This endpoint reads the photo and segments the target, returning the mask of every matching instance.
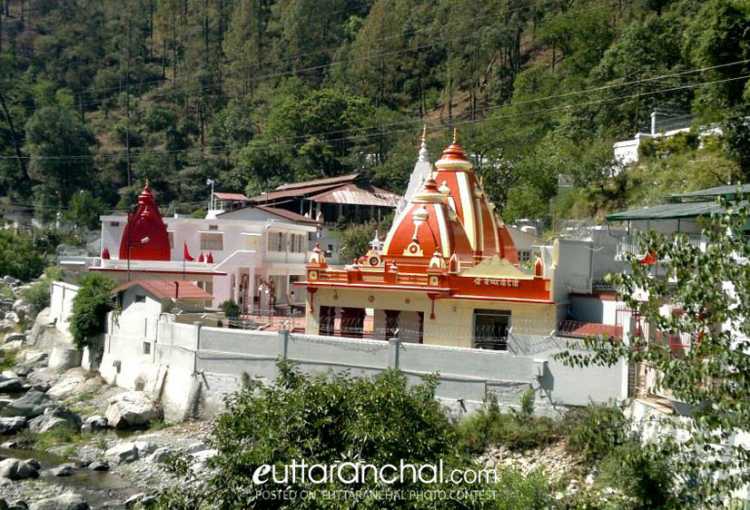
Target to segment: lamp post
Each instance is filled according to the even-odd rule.
[[[209,198],[208,208],[209,212],[215,208],[214,203],[214,190],[215,180],[210,178],[207,178],[206,183],[207,186],[210,186],[211,190]]]

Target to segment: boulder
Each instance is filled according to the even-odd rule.
[[[121,443],[105,451],[105,457],[118,464],[133,462],[139,458],[139,451],[135,443],[131,442],[124,442],[126,443]]]
[[[24,352],[23,358],[22,362],[24,366],[29,366],[33,368],[41,368],[47,365],[48,356],[49,355],[45,352],[34,350]]]
[[[78,387],[86,381],[86,374],[84,370],[79,368],[69,370],[63,374],[61,378],[48,390],[47,394],[54,398],[61,399],[65,399],[70,397],[77,392]]]
[[[4,398],[0,399],[0,411],[12,402],[14,400],[8,399],[7,399]]]
[[[0,443],[0,448],[7,449],[13,449],[18,448],[19,444],[18,442],[14,440],[10,440],[2,443]]]
[[[99,415],[94,415],[86,418],[83,423],[81,429],[82,432],[94,432],[106,429],[108,426],[108,422],[106,417]]]
[[[88,469],[94,471],[108,471],[110,468],[109,463],[105,461],[93,461],[88,465]]]
[[[0,333],[6,333],[14,330],[15,328],[16,323],[15,323],[7,318],[7,313],[5,318],[1,320],[0,321]]]
[[[146,426],[150,421],[162,418],[162,412],[159,406],[148,397],[144,392],[138,391],[129,391],[112,397],[109,401],[109,405],[105,414],[110,426],[121,429],[124,428]]]
[[[19,341],[23,342],[26,340],[26,336],[24,333],[16,332],[12,332],[5,335],[3,343],[5,343],[15,341]]]
[[[17,313],[10,311],[5,314],[5,316],[4,320],[12,322],[14,325],[19,323],[20,319]]]
[[[3,379],[11,379],[18,378],[19,376],[17,372],[13,370],[7,369],[3,370],[0,374],[0,380]]]
[[[17,393],[23,391],[26,387],[24,382],[20,378],[6,379],[0,376],[0,393]]]
[[[44,414],[30,420],[28,424],[30,431],[37,433],[41,433],[55,430],[68,429],[76,431],[80,430],[81,424],[81,420],[78,415],[62,407],[51,407],[44,410]]]
[[[21,283],[22,282],[18,279],[9,275],[4,275],[1,282],[11,287],[16,287],[20,285]]]
[[[31,390],[19,398],[14,400],[0,410],[0,416],[22,416],[28,418],[33,418],[43,414],[45,409],[56,406],[54,401],[44,393],[35,390]]]
[[[38,462],[31,460],[23,461],[14,458],[11,458],[0,461],[0,478],[6,478],[12,480],[21,480],[31,478],[37,478],[39,474]]]
[[[23,342],[19,340],[14,340],[16,341],[7,342],[0,345],[0,351],[6,352],[9,351],[16,351],[20,350],[23,346]],[[0,334],[2,331],[2,321],[0,321]]]
[[[0,418],[0,434],[13,434],[23,429],[26,425],[27,421],[25,417],[17,416],[16,417]]]
[[[169,447],[165,446],[156,449],[151,455],[148,459],[151,463],[163,464],[169,461],[175,451]]]
[[[82,353],[81,351],[69,345],[61,344],[63,345],[58,344],[53,347],[50,353],[48,365],[50,369],[65,370],[80,366]]]
[[[71,476],[75,471],[75,466],[72,464],[63,464],[51,469],[50,472],[53,476],[60,477],[64,477]]]
[[[70,492],[65,493],[54,497],[39,500],[31,504],[28,510],[88,510],[91,508],[81,495]]]

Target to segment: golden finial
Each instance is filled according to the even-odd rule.
[[[457,144],[458,137],[457,132],[457,128],[454,127],[453,132],[453,138],[452,142],[453,144]]]
[[[425,144],[426,142],[426,123],[424,123],[423,126],[423,128],[421,140],[422,144]]]
[[[149,179],[147,176],[145,179],[145,187],[148,188],[149,186]]]

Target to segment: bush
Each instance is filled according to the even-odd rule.
[[[653,450],[645,449],[636,440],[630,440],[613,449],[601,462],[600,469],[599,483],[620,489],[624,495],[635,501],[631,508],[679,508],[671,492],[674,471],[669,467],[668,456],[656,455]]]
[[[89,345],[93,337],[105,333],[107,313],[113,309],[111,293],[115,286],[115,282],[107,277],[94,273],[83,275],[80,281],[80,289],[74,299],[70,321],[70,330],[76,345],[79,349]]]
[[[42,280],[23,290],[22,297],[25,301],[31,305],[31,309],[32,319],[42,310],[50,305],[50,282],[46,280]]]
[[[482,452],[491,446],[502,445],[512,450],[525,450],[545,446],[554,442],[560,438],[555,421],[547,417],[533,417],[533,400],[525,398],[527,410],[530,400],[532,408],[528,415],[524,410],[520,412],[504,413],[500,411],[497,401],[492,395],[480,410],[461,421],[458,426],[461,448],[467,452],[475,454]]]
[[[327,465],[346,461],[363,462],[377,466],[388,464],[398,466],[402,461],[415,464],[444,462],[446,472],[453,468],[473,466],[470,460],[459,452],[455,425],[434,398],[436,379],[430,378],[420,385],[409,385],[405,376],[397,371],[387,371],[372,378],[357,378],[344,374],[302,375],[285,362],[279,362],[279,378],[273,386],[265,386],[253,381],[226,400],[227,410],[217,419],[210,443],[219,453],[209,462],[215,471],[202,489],[189,491],[179,486],[163,494],[159,503],[165,508],[282,508],[273,501],[256,499],[255,491],[327,491],[359,490],[377,493],[393,488],[405,492],[449,488],[440,484],[426,485],[407,476],[403,484],[387,487],[376,485],[372,479],[352,487],[337,481],[321,486],[289,480],[277,483],[270,478],[264,485],[254,485],[252,476],[259,465],[288,465],[293,461]],[[461,485],[457,488],[497,490],[503,509],[546,508],[549,502],[547,484],[541,474],[526,478],[517,473],[507,472],[499,476],[499,484]],[[354,504],[344,500],[319,501],[299,498],[284,501],[283,508],[456,508],[456,501],[412,501],[386,505],[374,496],[365,496]]]
[[[43,270],[45,266],[44,258],[35,248],[33,243],[31,237],[23,234],[17,234],[8,230],[0,230],[0,276],[7,275],[17,278],[23,281],[28,281],[38,276]]]
[[[625,443],[628,439],[628,422],[621,409],[613,405],[590,404],[586,407],[568,411],[563,420],[562,428],[568,440],[567,447],[573,453],[582,455],[586,461],[592,463],[603,459],[612,449]]]
[[[232,300],[227,300],[220,304],[220,308],[228,319],[237,319],[240,315],[240,308],[238,304]]]

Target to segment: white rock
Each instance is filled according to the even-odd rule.
[[[7,342],[1,345],[0,346],[0,351],[6,352],[9,351],[15,351],[20,350],[23,346],[23,341],[17,340],[15,341]]]
[[[26,337],[27,336],[23,333],[17,332],[12,332],[5,335],[3,343],[11,342],[20,340],[21,342],[25,341]]]
[[[81,495],[70,492],[63,493],[65,494],[40,500],[31,504],[28,510],[89,510],[90,507]]]
[[[21,416],[15,416],[17,417],[0,418],[0,434],[12,434],[17,432],[22,429],[26,426],[26,418]]]
[[[124,428],[141,426],[147,424],[151,421],[160,419],[162,415],[161,410],[158,405],[149,398],[144,392],[136,391],[130,391],[112,397],[109,401],[109,405],[105,414],[108,421],[109,425],[115,428]]]
[[[17,325],[20,321],[18,314],[12,311],[6,313],[5,318],[6,321],[9,321]]]
[[[53,369],[64,370],[80,366],[82,354],[80,350],[76,349],[71,346],[61,345],[58,344],[53,347],[50,353],[48,366]]]
[[[18,459],[10,458],[0,462],[0,478],[6,478],[12,480],[21,480],[29,478],[34,478],[38,477],[38,464],[33,461],[21,461]]]
[[[139,458],[139,452],[137,446],[132,442],[124,442],[126,443],[121,443],[109,449],[105,453],[105,457],[116,463],[127,463],[135,461]]]
[[[84,371],[80,369],[76,370],[70,370],[64,374],[59,381],[48,390],[47,394],[54,398],[61,399],[65,399],[76,393],[78,387],[86,381],[86,377]]]
[[[157,448],[149,458],[148,460],[152,463],[164,463],[169,460],[173,453],[173,449],[166,446],[164,447]]]
[[[11,331],[15,329],[15,327],[16,323],[8,319],[6,314],[6,318],[0,320],[0,333],[3,333]]]

